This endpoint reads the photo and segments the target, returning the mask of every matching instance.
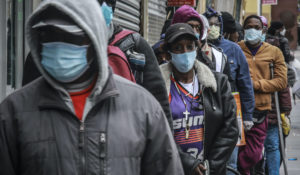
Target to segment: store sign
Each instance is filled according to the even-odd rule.
[[[278,4],[278,0],[262,0],[262,5],[277,5]]]
[[[171,7],[176,6],[178,7],[184,5],[196,6],[196,0],[168,0],[168,6]]]

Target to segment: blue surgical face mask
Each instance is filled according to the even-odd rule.
[[[244,36],[245,41],[252,45],[259,44],[257,43],[261,42],[262,34],[262,30],[257,30],[253,28],[245,30],[245,38]]]
[[[191,70],[193,67],[196,57],[196,50],[193,51],[180,54],[170,53],[172,57],[171,63],[172,61],[172,63],[179,72],[184,73],[185,73]]]
[[[107,27],[108,26],[110,25],[113,18],[113,11],[112,7],[108,6],[105,2],[101,5],[102,12],[106,22]]]
[[[195,35],[199,41],[200,38],[200,34],[199,33],[195,33]]]
[[[266,36],[266,34],[262,34],[261,41],[261,42],[265,42]]]
[[[59,42],[52,42],[48,43],[42,43],[42,49],[41,56],[42,54],[42,59],[41,63],[44,69],[55,79],[60,82],[64,83],[68,83],[73,81],[79,78],[89,67],[87,61],[87,51],[88,45],[80,46],[67,43]]]

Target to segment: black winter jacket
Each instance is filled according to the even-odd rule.
[[[275,36],[270,34],[267,34],[266,38],[266,42],[267,42],[273,45],[279,47],[282,52],[286,63],[290,63],[289,62],[294,60],[294,56],[291,54],[288,40],[286,37],[280,35],[280,34]]]
[[[287,38],[283,36],[279,36],[280,45],[280,49],[282,50],[285,60],[285,62],[289,63],[289,62],[294,60],[294,56],[291,53],[288,39]]]
[[[212,73],[208,67],[198,61],[196,61],[194,66],[199,82],[203,87],[202,99],[203,99],[205,112],[204,117],[204,159],[209,161],[210,171],[210,175],[226,175],[226,163],[230,157],[233,150],[235,148],[239,133],[236,118],[236,106],[227,77],[221,73]],[[184,170],[186,175],[192,175],[194,170],[201,162],[190,155],[179,150]],[[170,77],[172,70],[172,64],[168,63],[160,66],[166,85],[168,93],[170,92]]]
[[[169,122],[170,123],[172,123],[172,119],[170,111],[166,89],[161,73],[159,67],[156,57],[152,49],[145,39],[138,33],[133,33],[116,43],[117,46],[122,50],[126,50],[130,49],[136,52],[144,54],[146,59],[146,62],[143,73],[143,82],[141,85],[149,91],[160,103],[164,111]],[[110,42],[114,40],[114,36],[118,33],[122,31],[123,29],[122,27],[116,24],[114,24],[114,31],[113,35],[110,39]]]

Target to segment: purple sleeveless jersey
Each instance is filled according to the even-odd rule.
[[[179,88],[180,92],[187,104],[187,108],[190,113],[189,118],[189,127],[190,125],[189,138],[186,140],[185,135],[186,121],[184,113],[186,109],[183,101],[176,88],[175,84],[175,80],[171,77],[171,81],[170,98],[169,96],[170,103],[170,107],[172,112],[173,122],[174,136],[176,143],[180,145],[180,146],[183,151],[188,153],[194,157],[203,160],[203,137],[204,133],[203,124],[203,114],[204,114],[203,110],[196,109],[194,108],[199,106],[199,102],[200,96],[193,97],[192,95],[185,96],[189,92],[178,83],[177,82],[177,87]],[[193,102],[193,105],[190,103]]]

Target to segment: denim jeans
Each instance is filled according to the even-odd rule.
[[[238,149],[239,147],[236,146],[232,153],[230,158],[229,159],[227,163],[227,166],[229,166],[234,169],[237,170],[237,165]],[[236,174],[232,172],[227,170],[226,175],[234,175]]]
[[[264,145],[265,145],[266,163],[267,168],[270,175],[279,175],[280,169],[280,156],[279,137],[279,130],[277,125],[269,125],[268,128],[267,132],[267,136]]]

